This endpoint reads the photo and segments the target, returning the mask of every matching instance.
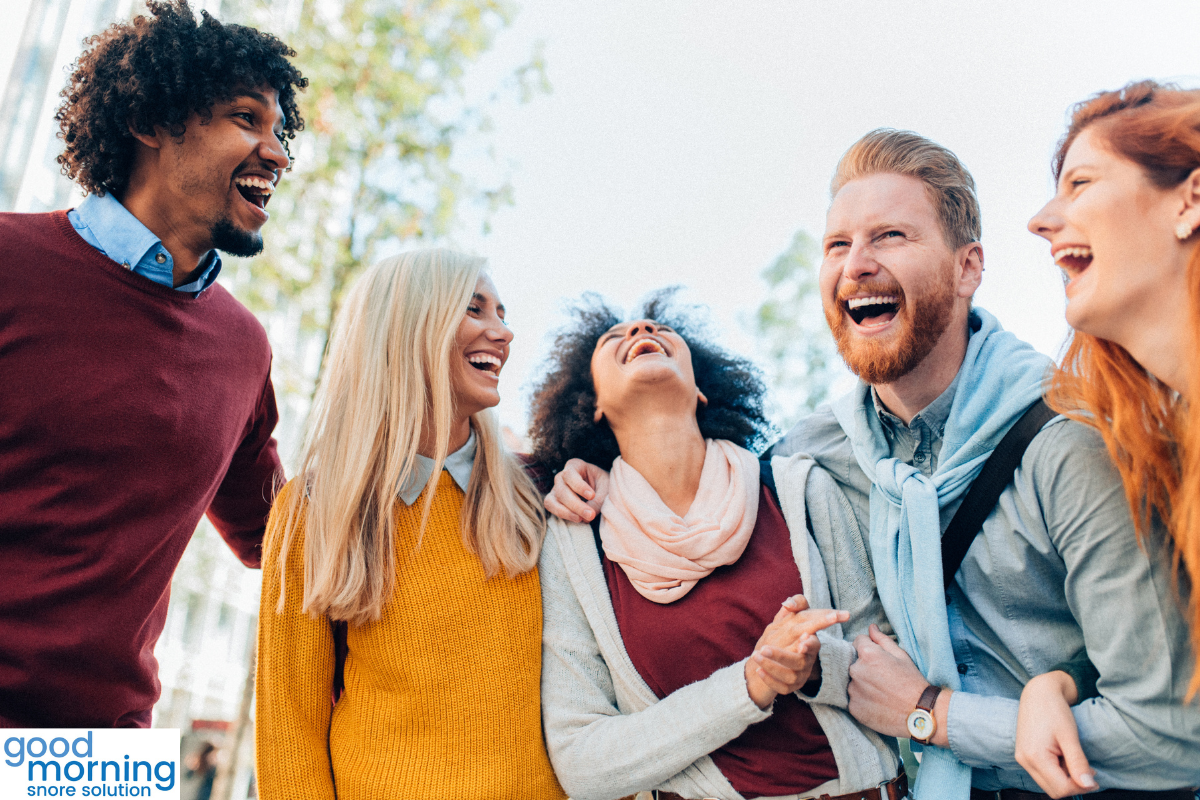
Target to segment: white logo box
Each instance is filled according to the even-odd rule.
[[[0,800],[35,797],[148,797],[163,800],[177,800],[180,796],[180,737],[178,729],[155,729],[0,729]]]

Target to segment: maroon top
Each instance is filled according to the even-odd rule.
[[[0,726],[92,727],[147,726],[160,689],[153,649],[164,625],[172,573],[204,512],[243,562],[257,567],[274,481],[282,471],[271,434],[277,419],[266,334],[253,315],[217,284],[195,298],[123,269],[83,241],[62,211],[44,214],[0,214],[0,540]]]
[[[681,599],[668,604],[657,604],[639,595],[619,565],[603,557],[606,578],[625,648],[638,672],[660,699],[748,656],[786,598],[802,592],[801,578],[792,553],[789,529],[773,497],[762,488],[757,521],[745,551],[735,564],[717,568]],[[776,699],[771,717],[748,727],[740,736],[712,753],[711,758],[737,791],[746,797],[775,796],[801,793],[839,776],[827,738],[809,706],[790,694]]]

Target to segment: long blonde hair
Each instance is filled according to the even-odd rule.
[[[287,520],[279,561],[282,574],[299,519],[305,514],[303,611],[360,624],[379,617],[395,583],[395,507],[399,489],[415,471],[418,441],[429,425],[436,432],[435,467],[426,486],[418,543],[427,523],[436,485],[446,457],[454,411],[450,377],[456,334],[486,261],[439,248],[409,252],[377,263],[364,273],[348,295],[332,331],[325,373],[317,392],[299,470],[301,490],[288,493]],[[488,578],[503,570],[511,577],[534,569],[545,529],[541,498],[517,461],[502,445],[499,427],[490,409],[471,416],[478,446],[462,512],[463,544],[479,557]],[[284,608],[285,585],[277,609]]]

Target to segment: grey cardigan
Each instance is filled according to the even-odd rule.
[[[539,564],[543,603],[542,711],[548,751],[560,783],[574,800],[607,800],[650,789],[663,789],[686,797],[742,800],[708,755],[741,734],[746,727],[770,716],[750,699],[745,683],[743,659],[659,700],[638,673],[624,648],[591,527],[552,518]],[[840,578],[832,598],[821,553],[807,531],[807,515],[812,517],[819,538],[839,548],[860,546],[863,539],[852,510],[834,481],[805,455],[772,460],[782,511],[790,529],[793,552],[811,607],[828,608],[833,600],[852,614],[849,623],[820,632],[822,680],[817,696],[798,695],[810,704],[829,741],[837,765],[842,792],[872,787],[897,775],[899,762],[893,743],[855,722],[847,712],[848,669],[855,656],[850,640],[872,622],[883,622],[865,558],[856,568],[844,554],[831,554],[851,571]]]

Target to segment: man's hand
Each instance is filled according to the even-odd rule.
[[[575,523],[590,522],[599,512],[608,493],[609,472],[579,459],[570,459],[564,466],[563,470],[555,476],[553,490],[545,497],[544,506],[548,512],[566,521]]]
[[[1064,672],[1054,671],[1033,678],[1026,685],[1021,696],[1018,714],[1015,755],[1017,761],[1050,797],[1056,798],[1096,791],[1099,787],[1081,747],[1076,724],[1069,706],[1078,699],[1078,690],[1072,678]]]
[[[909,656],[893,641],[872,624],[867,635],[858,636],[854,643],[858,656],[857,661],[850,667],[849,710],[852,716],[863,724],[884,735],[908,738],[907,720],[929,683],[916,667]],[[943,690],[938,697],[933,712],[937,725],[931,744],[947,748],[946,719],[951,691]]]
[[[817,631],[848,620],[848,612],[829,609],[811,611],[803,595],[796,595],[786,600],[760,638],[750,659],[746,662],[745,673],[748,691],[753,701],[761,708],[767,708],[778,695],[793,693],[806,684],[811,677],[819,655],[820,643],[815,635]]]

